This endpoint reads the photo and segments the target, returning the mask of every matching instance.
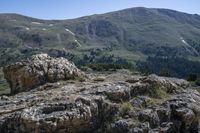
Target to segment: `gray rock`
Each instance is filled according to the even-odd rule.
[[[130,88],[129,84],[128,84],[124,82],[117,82],[115,83],[109,83],[97,86],[96,85],[91,87],[92,88],[89,88],[85,91],[81,93],[84,94],[103,95],[105,96],[112,101],[118,102],[125,101],[129,100],[130,98]]]
[[[132,102],[133,106],[141,108],[143,107],[147,107],[148,106],[148,102],[152,99],[147,96],[139,96],[137,97],[132,100],[131,99],[131,104]]]
[[[169,109],[171,113],[170,120],[171,121],[173,122],[177,130],[181,132],[194,132],[198,130],[199,117],[200,113],[200,96],[198,92],[194,90],[187,90],[183,92],[183,93],[176,95],[169,100],[164,103],[170,107],[170,109]]]
[[[152,94],[156,92],[156,89],[160,88],[168,93],[175,93],[184,88],[187,88],[189,85],[190,84],[186,81],[182,79],[172,78],[160,77],[156,75],[151,75],[146,77],[140,78],[140,80],[138,82],[134,83],[131,87],[131,96],[143,95],[147,94],[148,95],[157,95],[159,98],[159,94]]]
[[[117,133],[115,132],[124,133],[178,133],[186,133],[190,132],[195,133],[199,131],[200,111],[200,93],[191,89],[185,89],[190,85],[187,81],[180,79],[160,77],[155,75],[145,76],[139,76],[138,80],[130,83],[116,80],[111,81],[93,82],[94,81],[79,82],[78,84],[70,83],[65,84],[53,83],[59,80],[64,80],[78,78],[84,74],[73,65],[63,58],[54,59],[46,55],[37,55],[26,61],[9,66],[4,69],[8,80],[11,84],[14,93],[21,92],[15,95],[9,96],[0,96],[0,133],[38,133],[42,132],[53,133],[63,133],[67,132],[71,133],[90,132],[99,133],[104,132]],[[150,106],[146,105],[151,99],[156,99],[158,101],[157,105],[153,104]],[[166,97],[159,96],[161,91],[166,93]],[[154,97],[153,92],[157,93],[158,97]],[[50,61],[51,65],[47,65]]]
[[[154,127],[159,126],[160,122],[160,120],[158,116],[157,112],[153,111],[155,110],[149,109],[144,109],[146,110],[141,110],[143,111],[139,112],[139,117],[138,117],[140,121],[145,122],[149,122],[151,128],[156,128]]]
[[[61,80],[65,80],[79,78],[84,77],[84,73],[79,70],[74,64],[69,62],[67,59],[61,58],[52,58],[50,57],[46,54],[38,54],[40,55],[35,55],[28,59],[22,62],[19,62],[8,66],[4,68],[4,75],[6,79],[10,85],[11,89],[11,93],[14,94],[19,93],[17,92],[27,91],[45,83],[50,82],[55,82]]]
[[[130,129],[131,130],[127,133],[144,133],[142,129],[138,127],[134,127],[136,128]]]
[[[114,128],[114,132],[119,133],[127,133],[129,130],[129,126],[127,121],[125,120],[118,120],[120,121],[116,121],[115,124]]]
[[[147,122],[143,123],[142,122],[139,126],[132,129],[129,129],[131,130],[127,133],[149,133],[150,127],[149,123]]]

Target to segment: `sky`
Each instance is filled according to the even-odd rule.
[[[15,13],[19,14],[33,17],[41,19],[70,19],[89,15],[98,14],[114,11],[115,11],[127,8],[136,7],[160,8],[163,8],[172,9],[188,13],[195,14],[200,14],[200,0],[0,0],[0,13]]]

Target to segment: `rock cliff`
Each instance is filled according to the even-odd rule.
[[[186,81],[181,79],[161,77],[154,75],[144,76],[134,75],[129,72],[118,71],[112,74],[95,74],[93,73],[88,75],[89,79],[83,82],[75,80],[67,81],[59,81],[64,78],[59,74],[54,78],[47,78],[49,82],[45,82],[41,85],[37,82],[33,82],[31,90],[10,96],[0,96],[0,132],[3,133],[85,133],[89,132],[94,133],[149,133],[199,133],[200,107],[200,95],[198,91],[191,89],[191,85]],[[17,73],[22,71],[21,75],[27,72],[27,65],[20,67],[17,65],[25,63],[17,63],[6,68],[5,72],[12,71]],[[47,59],[51,59],[52,63],[63,60],[64,63],[60,63],[59,70],[60,70],[64,70],[68,65],[63,65],[67,61],[63,59],[52,59],[45,55],[39,55]],[[16,78],[20,84],[20,87],[24,87],[24,84],[31,80],[24,81],[16,75],[10,75],[11,83],[13,83]],[[70,69],[74,75],[69,79],[74,79],[74,76],[78,76],[84,73],[77,69],[74,65],[70,64]],[[40,73],[35,73],[34,77],[40,77]],[[95,80],[99,77],[103,77],[104,80]],[[26,64],[31,64],[32,61],[28,60]],[[66,66],[62,69],[61,66]],[[37,55],[32,58],[38,57]]]

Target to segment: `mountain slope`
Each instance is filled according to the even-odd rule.
[[[77,64],[83,65],[93,63],[123,63],[127,64],[130,63],[134,64],[140,61],[144,61],[149,57],[174,58],[183,58],[195,60],[199,60],[200,48],[200,16],[195,14],[194,15],[166,9],[153,9],[138,7],[99,15],[95,15],[69,20],[41,20],[27,17],[15,14],[0,14],[0,57],[1,55],[0,64],[3,66],[9,63],[31,55],[36,53],[45,52],[55,56],[62,56],[74,61]],[[158,72],[161,70],[157,70],[153,72]]]
[[[189,54],[195,54],[194,50],[191,50],[189,46],[184,43],[183,40],[191,39],[199,42],[198,37],[200,33],[199,30],[200,17],[197,15],[191,15],[164,9],[157,9],[137,8],[133,8],[129,9],[96,16],[96,15],[90,17],[86,17],[70,21],[66,21],[67,26],[71,26],[72,30],[79,35],[84,37],[92,41],[96,42],[100,41],[101,43],[106,45],[117,44],[129,50],[135,50],[139,49],[140,51],[145,50],[143,46],[154,45],[158,46],[177,47],[184,47],[189,49],[188,52],[192,52]],[[109,43],[105,41],[109,41]]]

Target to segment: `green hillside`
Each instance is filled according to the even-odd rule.
[[[138,65],[140,71],[144,71],[148,65],[148,73],[157,73],[159,74],[162,69],[166,69],[170,71],[172,76],[182,77],[186,78],[188,74],[193,73],[200,74],[199,70],[187,68],[193,66],[195,63],[195,68],[199,66],[200,42],[200,16],[196,14],[188,14],[166,9],[153,9],[138,7],[104,14],[88,16],[69,20],[41,20],[14,14],[0,14],[0,67],[27,57],[33,54],[44,52],[48,53],[53,56],[61,57],[65,57],[73,61],[80,66],[84,65],[89,66],[96,64],[118,64],[129,68],[138,70]],[[170,59],[171,62],[160,65],[156,62],[154,62],[154,57],[158,61],[165,62],[165,59]],[[176,60],[181,61],[185,60],[180,67],[176,67]],[[189,63],[191,65],[183,66]]]

